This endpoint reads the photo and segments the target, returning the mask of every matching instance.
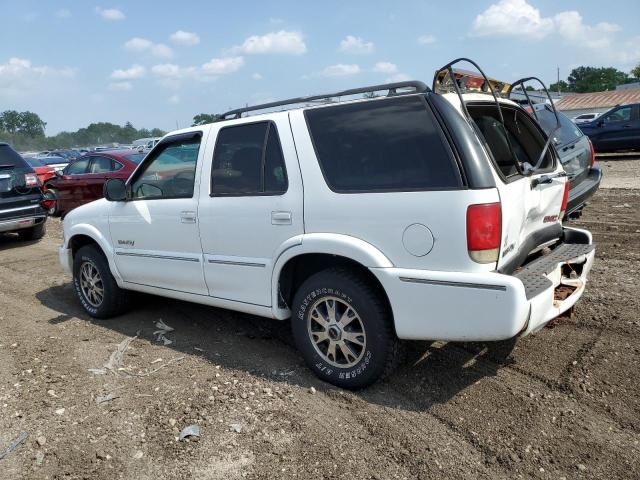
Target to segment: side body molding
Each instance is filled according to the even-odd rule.
[[[287,319],[291,314],[290,310],[278,307],[279,283],[280,274],[287,262],[295,257],[306,254],[325,254],[345,257],[355,261],[368,268],[389,268],[394,266],[383,253],[370,243],[352,236],[332,233],[311,233],[293,237],[283,244],[277,253],[272,276],[272,306],[274,319]]]

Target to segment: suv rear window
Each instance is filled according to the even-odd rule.
[[[305,113],[319,162],[328,186],[334,191],[343,193],[373,191],[402,191],[456,189],[462,186],[459,171],[431,112],[420,98],[415,96],[380,100],[306,110]]]
[[[560,112],[558,112],[561,127],[553,136],[558,140],[555,142],[557,147],[562,147],[576,141],[583,135],[580,129],[565,115]],[[547,135],[552,133],[557,124],[555,116],[553,112],[546,106],[543,108],[537,109],[536,112],[538,119],[540,125]]]
[[[8,145],[4,144],[5,145],[0,144],[0,167],[5,169],[10,168],[16,169],[15,168],[25,169],[29,171],[32,169],[19,154]]]

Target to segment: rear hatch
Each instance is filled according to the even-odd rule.
[[[6,144],[0,144],[0,221],[43,213],[40,204],[42,195],[38,180],[34,171],[19,154]]]
[[[476,63],[468,59],[457,59],[438,70],[434,78],[433,91],[456,93],[445,96],[453,103],[459,103],[459,109],[475,130],[485,149],[500,180],[497,184],[500,198],[501,218],[500,245],[487,245],[496,247],[494,256],[485,257],[483,263],[494,263],[501,272],[510,273],[523,264],[528,257],[545,246],[555,244],[562,237],[561,210],[568,191],[566,174],[559,165],[556,153],[551,146],[551,140],[529,114],[516,103],[498,97],[508,97],[513,86],[519,84],[524,88],[524,82],[537,79],[524,79],[509,85],[488,78]],[[453,65],[462,61],[467,62],[477,68],[481,82],[469,78],[469,71],[453,70]]]

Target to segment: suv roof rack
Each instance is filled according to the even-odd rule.
[[[403,81],[345,90],[332,93],[291,98],[291,99],[267,103],[231,110],[220,115],[221,119],[227,119],[228,117],[241,118],[242,114],[248,112],[284,106],[310,102],[324,99],[329,100],[336,97],[347,96],[359,94],[372,93],[387,90],[387,96],[391,96],[407,94],[424,93],[431,91],[424,82],[418,81]],[[398,92],[397,89],[413,88],[414,92]]]

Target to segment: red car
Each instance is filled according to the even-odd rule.
[[[47,165],[38,158],[30,157],[25,157],[24,160],[32,167],[41,183],[43,185],[49,180],[56,176],[55,173],[55,169],[51,166]]]
[[[146,155],[135,150],[120,150],[116,151],[103,151],[87,154],[74,160],[65,167],[63,171],[58,173],[55,178],[51,179],[45,183],[45,196],[57,200],[55,206],[49,211],[49,215],[62,216],[77,207],[103,197],[103,185],[108,179],[115,178],[126,180]]]

